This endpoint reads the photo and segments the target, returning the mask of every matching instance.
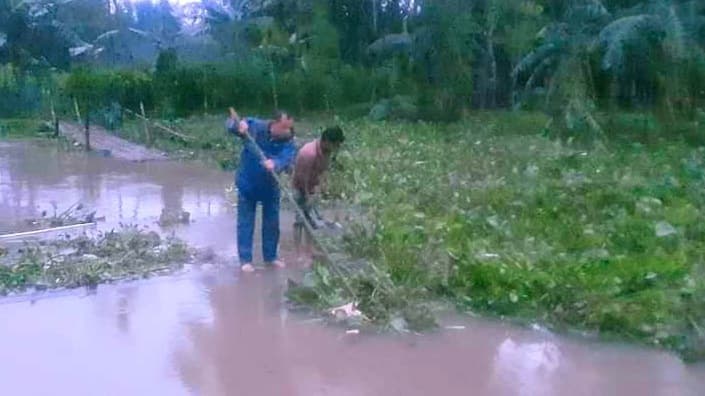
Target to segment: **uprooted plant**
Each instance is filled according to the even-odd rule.
[[[41,228],[58,227],[72,225],[87,223],[93,223],[96,219],[96,212],[88,209],[84,204],[77,202],[60,212],[59,213],[57,203],[53,202],[51,204],[53,209],[51,215],[47,210],[41,211],[41,217],[29,219],[25,221],[31,226]]]

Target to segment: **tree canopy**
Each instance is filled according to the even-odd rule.
[[[351,101],[371,102],[395,96],[410,97],[415,104],[428,109],[427,115],[454,118],[469,108],[539,108],[560,116],[567,128],[582,123],[594,127],[589,114],[597,108],[666,108],[673,113],[692,113],[702,105],[705,80],[705,2],[694,0],[470,0],[196,0],[186,4],[161,1],[99,0],[0,0],[0,62],[24,73],[44,69],[69,71],[77,67],[132,69],[153,72],[160,54],[171,51],[181,65],[201,66],[201,80],[193,85],[205,84],[209,70],[226,70],[228,64],[258,69],[263,92],[255,94],[263,105],[270,95],[301,107],[330,106],[348,95]],[[217,101],[217,87],[205,88],[198,102]],[[298,83],[308,85],[291,93],[282,85]]]

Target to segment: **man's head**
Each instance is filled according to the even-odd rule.
[[[283,139],[291,137],[293,135],[293,131],[294,119],[286,111],[278,110],[274,112],[270,126],[270,132],[272,133],[272,137],[278,139]]]
[[[344,141],[345,139],[342,129],[338,126],[334,126],[328,128],[323,131],[321,138],[321,150],[323,154],[328,155],[332,154],[338,150]]]

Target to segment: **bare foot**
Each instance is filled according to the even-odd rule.
[[[265,263],[279,269],[283,269],[286,268],[286,264],[283,261],[279,260],[275,260],[273,261]]]
[[[251,273],[255,271],[255,269],[253,265],[249,263],[244,263],[240,268],[241,271],[245,273]]]

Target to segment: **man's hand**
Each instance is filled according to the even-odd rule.
[[[266,169],[271,172],[274,172],[275,168],[275,164],[274,160],[270,159],[267,160],[262,163],[265,168]]]
[[[238,132],[242,135],[244,136],[248,134],[249,126],[247,122],[243,120],[242,119],[239,123],[238,128]]]
[[[243,136],[247,135],[249,128],[249,126],[245,120],[240,120],[240,118],[238,114],[233,107],[230,107],[229,110],[230,115],[230,119],[237,122],[239,119],[238,128],[238,133]]]

